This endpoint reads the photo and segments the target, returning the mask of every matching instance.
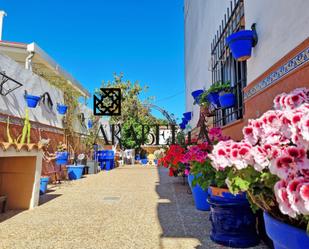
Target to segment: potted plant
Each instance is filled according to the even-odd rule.
[[[205,91],[201,89],[197,90],[196,90],[191,93],[191,94],[194,99],[194,101],[198,103],[199,99],[199,96]]]
[[[215,107],[215,108],[219,108],[221,107],[219,99],[220,93],[223,91],[227,91],[225,90],[230,89],[230,82],[222,83],[224,82],[218,81],[217,81],[209,87],[209,89],[203,92],[199,97],[199,103],[209,105],[207,106],[211,105]]]
[[[184,163],[182,163],[182,158],[185,152],[185,148],[182,146],[178,144],[174,144],[170,145],[165,154],[165,156],[159,159],[158,164],[164,166],[164,167],[169,169],[169,176],[173,176],[177,177],[180,173],[182,176],[184,172],[186,168],[186,167]]]
[[[68,154],[67,149],[67,148],[66,144],[65,144],[61,142],[60,142],[57,147],[56,158],[56,164],[59,165],[64,165],[68,163],[69,152]]]
[[[240,61],[244,61],[250,58],[251,57],[251,53],[254,42],[254,32],[251,30],[242,30],[232,34],[226,38],[226,42],[227,44],[230,48],[232,52],[233,57],[237,60]]]
[[[203,176],[199,169],[203,168],[207,168],[210,163],[208,156],[209,151],[210,147],[208,143],[204,142],[205,143],[190,146],[182,158],[182,162],[186,164],[186,165],[190,165],[188,169],[188,182],[191,189],[196,209],[203,211],[209,211],[210,207],[208,201],[207,202],[208,196],[207,187],[201,186],[197,183],[199,178]]]
[[[183,113],[183,115],[185,119],[185,120],[190,121],[192,117],[192,112],[187,112]]]
[[[284,93],[277,96],[274,100],[274,110],[267,111],[260,118],[248,121],[248,125],[243,129],[244,140],[240,142],[229,141],[220,143],[215,146],[213,153],[213,165],[217,170],[229,168],[229,173],[226,181],[231,192],[236,193],[246,191],[248,197],[254,210],[263,209],[267,235],[268,234],[273,241],[276,249],[294,249],[309,248],[309,227],[308,223],[309,217],[309,161],[308,157],[309,139],[309,89],[301,88],[295,90],[288,94]],[[281,236],[287,233],[291,236]]]
[[[217,145],[212,148],[212,144],[221,144],[229,138],[223,135],[221,128],[212,128],[207,132],[208,148],[209,153],[205,160],[198,162],[193,162],[191,166],[191,174],[198,177],[196,177],[193,182],[193,186],[197,183],[202,189],[207,190],[208,188],[208,202],[210,206],[210,218],[212,226],[211,233],[210,235],[212,240],[220,244],[233,247],[240,247],[242,248],[256,245],[259,241],[255,227],[256,221],[255,216],[251,210],[250,205],[244,193],[240,193],[235,195],[230,192],[226,184],[226,179],[229,173],[229,168],[216,169],[213,165],[214,157],[211,155],[216,152]],[[201,153],[195,153],[194,152],[195,156]],[[222,161],[216,161],[217,163],[221,163]]]
[[[154,162],[157,166],[158,165],[158,161],[162,158],[163,158],[165,154],[165,151],[162,147],[161,149],[154,151],[154,158],[155,156]]]
[[[230,90],[232,90],[229,82],[228,82],[224,84],[224,88],[222,88],[221,92],[219,94],[219,101],[221,108],[229,108],[235,106],[236,101],[235,94]]]
[[[25,91],[24,97],[27,103],[27,106],[30,108],[35,108],[40,100],[42,98],[39,96],[31,95],[26,92],[28,91]]]
[[[66,114],[68,107],[67,105],[57,103],[57,110],[59,114],[64,115]]]

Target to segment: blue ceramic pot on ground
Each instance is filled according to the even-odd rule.
[[[235,106],[235,95],[232,93],[226,93],[220,96],[219,97],[219,101],[222,108],[227,108]]]
[[[232,52],[233,57],[237,60],[240,61],[244,61],[251,57],[251,53],[253,45],[253,31],[249,30],[242,30],[232,34],[226,38],[226,42],[230,48]]]
[[[69,155],[68,152],[56,152],[56,164],[59,165],[64,165],[68,163],[68,159]]]
[[[203,190],[199,185],[197,185],[193,187],[192,184],[192,183],[194,179],[194,175],[190,174],[188,176],[188,181],[189,185],[191,188],[194,201],[196,209],[202,211],[208,211],[210,210],[210,206],[207,200],[208,198],[208,191]]]
[[[199,100],[199,96],[204,92],[201,88],[200,90],[196,90],[191,93],[191,94],[196,102],[197,101]]]
[[[273,240],[274,246],[275,249],[302,249],[309,248],[309,237],[306,233],[306,231],[292,226],[279,221],[275,219],[268,214],[264,212],[264,219],[265,223],[266,231],[269,237]]]
[[[148,159],[141,159],[141,163],[144,165],[146,165],[148,163]]]
[[[154,159],[155,166],[156,165],[158,165],[158,159]]]
[[[47,190],[47,186],[49,181],[49,177],[41,177],[40,182],[40,195],[41,195],[45,194]]]
[[[59,114],[64,115],[66,114],[67,110],[68,107],[65,105],[57,104],[57,110]]]
[[[35,108],[37,105],[40,99],[40,98],[41,97],[32,95],[26,94],[24,95],[26,96],[24,96],[27,103],[27,106],[30,108]]]
[[[226,246],[238,248],[245,248],[254,246],[259,243],[259,238],[256,229],[256,218],[251,209],[245,194],[232,195],[227,189],[224,189],[211,187],[208,189],[209,193],[209,197],[208,201],[211,208],[210,219],[212,226],[210,237],[216,243]]]
[[[81,178],[82,176],[83,171],[84,167],[84,165],[69,165],[65,166],[67,167],[67,172],[70,180],[76,180]]]
[[[207,100],[216,107],[218,107],[216,108],[220,107],[219,97],[219,93],[217,92],[212,92],[207,95]]]

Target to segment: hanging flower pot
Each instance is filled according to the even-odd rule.
[[[272,217],[268,214],[264,212],[264,219],[265,223],[266,231],[268,235],[273,241],[275,249],[298,249],[309,248],[309,238],[305,230],[300,229],[284,223],[277,220]],[[284,235],[288,235],[289,236],[284,236]]]
[[[88,125],[88,129],[91,129],[93,127],[93,123],[92,120],[88,120],[88,124],[86,125]]]
[[[183,113],[184,118],[189,121],[191,120],[192,116],[192,112],[185,112],[187,113]]]
[[[58,104],[57,105],[57,110],[59,114],[64,115],[66,114],[67,110],[68,107],[66,105]]]
[[[219,96],[219,92],[210,92],[207,96],[207,100],[213,105],[216,107],[220,107]]]
[[[36,107],[38,103],[41,98],[40,96],[30,95],[26,93],[25,93],[24,97],[27,103],[27,106],[30,108],[34,108]]]
[[[196,102],[198,102],[199,98],[199,97],[204,91],[201,89],[197,90],[196,90],[191,93],[191,94]]]
[[[260,242],[256,230],[256,218],[252,212],[250,205],[244,193],[233,195],[226,189],[211,187],[208,189],[209,193],[209,197],[208,201],[211,208],[210,219],[212,226],[210,237],[216,243],[227,246],[239,248],[244,248],[254,246]]]
[[[186,127],[187,126],[183,123],[182,123],[179,125],[182,130],[184,130]]]
[[[227,108],[235,106],[236,100],[235,95],[232,93],[226,93],[220,96],[219,97],[220,106],[223,108]]]
[[[64,151],[65,152],[56,152],[56,164],[59,165],[64,165],[68,163],[68,159],[69,155],[68,152]]]
[[[244,61],[250,58],[251,57],[251,53],[254,42],[254,32],[251,30],[242,30],[232,34],[226,38],[226,42],[227,44],[230,48],[232,52],[233,57],[237,60],[240,61]]]
[[[191,189],[196,209],[202,211],[208,211],[210,210],[210,206],[207,200],[208,198],[208,191],[203,190],[199,185],[197,185],[193,187],[192,184],[193,181],[195,176],[191,174],[189,174],[188,177],[188,182]]]

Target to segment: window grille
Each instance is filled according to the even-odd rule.
[[[229,81],[236,98],[236,103],[234,107],[230,108],[220,108],[215,110],[214,122],[214,126],[223,126],[243,117],[244,110],[243,99],[243,89],[246,85],[247,72],[246,67],[246,61],[240,62],[236,61],[232,56],[231,52],[225,41],[227,36],[233,33],[245,28],[244,21],[244,0],[235,0],[230,2],[230,5],[227,9],[227,11],[211,44],[211,59],[212,63],[211,67],[212,73],[212,83],[219,82],[225,82]]]

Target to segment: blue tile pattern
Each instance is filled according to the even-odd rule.
[[[293,71],[303,65],[309,62],[309,47],[302,51],[297,55],[291,59],[286,63],[275,71],[271,73],[265,78],[249,90],[248,92],[244,93],[244,99],[246,100],[255,95],[259,92],[273,84],[280,79]]]

